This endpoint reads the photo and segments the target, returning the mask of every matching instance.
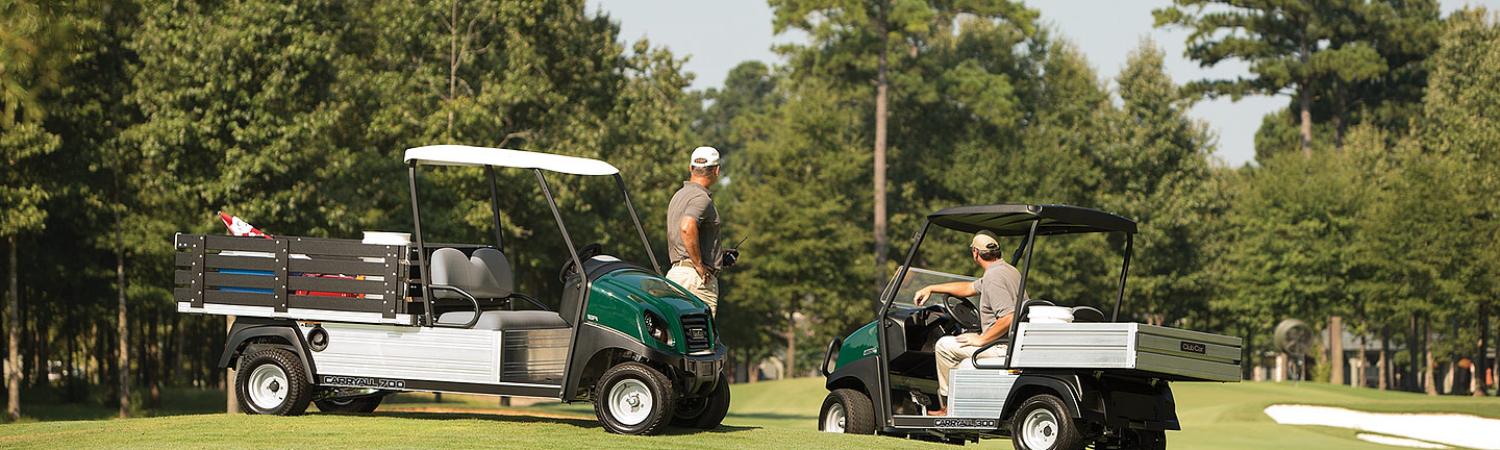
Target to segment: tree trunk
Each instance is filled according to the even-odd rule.
[[[1381,345],[1381,349],[1377,365],[1378,375],[1377,388],[1382,391],[1390,388],[1390,360],[1389,355],[1390,351],[1389,346],[1389,330],[1382,326]]]
[[[1300,125],[1301,149],[1305,157],[1311,158],[1312,126],[1311,114],[1312,90],[1310,80],[1301,78],[1298,83],[1298,96]],[[1306,36],[1305,28],[1300,38],[1300,53],[1299,58],[1304,65],[1308,64],[1312,50]]]
[[[1359,361],[1360,363],[1357,377],[1353,381],[1351,385],[1362,388],[1366,387],[1365,383],[1367,379],[1367,374],[1370,366],[1367,353],[1368,345],[1368,338],[1361,332],[1360,340]]]
[[[14,235],[8,238],[9,248],[7,269],[9,282],[5,312],[5,323],[8,347],[6,370],[6,382],[8,393],[7,417],[12,422],[20,418],[20,391],[22,380],[22,373],[20,353],[19,300],[17,260],[17,239]]]
[[[886,161],[888,98],[888,59],[886,19],[886,3],[882,0],[879,9],[877,24],[880,35],[880,48],[878,56],[875,108],[874,167],[873,179],[874,211],[873,225],[875,260],[875,289],[878,294],[885,284],[884,272],[886,260],[886,234],[887,225],[886,190]]]
[[[447,110],[447,140],[453,144],[453,129],[454,119],[453,102],[456,97],[456,75],[460,62],[458,52],[458,10],[459,0],[453,0],[450,9],[450,20],[449,24],[450,32],[449,90]]]
[[[1254,379],[1254,369],[1260,362],[1251,356],[1254,355],[1254,339],[1255,333],[1247,326],[1245,329],[1245,337],[1241,352],[1242,352],[1242,380],[1250,380]]]
[[[124,225],[119,222],[117,214],[116,231],[116,276],[118,296],[118,356],[118,377],[119,387],[118,398],[119,404],[118,417],[123,418],[129,417],[130,409],[130,387],[131,381],[129,353],[129,326],[127,310],[127,297],[125,271],[125,264],[120,227]]]
[[[149,390],[148,405],[152,408],[159,408],[161,404],[162,364],[163,359],[161,351],[160,339],[161,335],[160,328],[161,313],[157,312],[151,315],[152,319],[148,331],[150,336],[147,349],[150,363],[148,372]]]
[[[787,344],[785,357],[783,379],[789,379],[794,377],[795,371],[796,345],[797,332],[795,316],[796,314],[795,309],[787,313],[787,325],[786,334]]]
[[[1418,369],[1420,338],[1419,333],[1418,320],[1416,315],[1411,315],[1409,321],[1409,336],[1407,344],[1410,364],[1405,374],[1406,379],[1402,384],[1405,390],[1414,392],[1419,390],[1418,382],[1419,380]]]
[[[1423,379],[1425,393],[1435,397],[1438,393],[1434,372],[1435,368],[1434,357],[1430,342],[1431,336],[1431,318],[1424,318],[1423,331],[1423,346],[1425,357],[1425,363]]]
[[[1473,395],[1477,397],[1487,395],[1487,389],[1486,370],[1489,366],[1488,359],[1488,350],[1489,314],[1488,304],[1482,302],[1479,306],[1480,333],[1478,343],[1478,356],[1474,365],[1476,369],[1475,389],[1473,391]]]
[[[94,385],[102,385],[107,382],[103,375],[105,364],[101,361],[101,357],[100,353],[105,347],[101,338],[102,334],[97,321],[91,321],[90,328],[90,339],[93,344],[93,351],[87,351],[90,367],[90,383]]]
[[[237,375],[235,365],[231,365],[226,372],[226,412],[229,414],[237,414],[241,412],[239,406],[237,389],[235,386],[234,381]],[[236,317],[231,315],[226,317],[226,337],[228,332],[232,330]]]
[[[1343,330],[1341,317],[1336,315],[1329,318],[1330,350],[1330,384],[1342,384],[1345,382],[1344,353],[1342,338]]]

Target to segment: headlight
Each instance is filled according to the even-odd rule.
[[[643,320],[648,333],[653,338],[659,342],[668,346],[674,345],[671,333],[668,331],[666,322],[653,312],[648,311],[643,314]]]

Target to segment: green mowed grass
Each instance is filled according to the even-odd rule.
[[[81,420],[22,423],[0,426],[0,448],[242,447],[367,448],[459,447],[552,448],[598,447],[603,448],[922,448],[945,449],[954,447],[889,437],[832,435],[815,431],[818,409],[826,393],[819,378],[734,385],[733,406],[723,428],[709,433],[673,429],[663,436],[645,437],[610,435],[595,422],[590,405],[547,403],[524,407],[501,408],[496,397],[445,395],[443,403],[433,403],[431,394],[405,394],[389,399],[375,415],[311,414],[299,417],[264,417],[207,413],[222,404],[222,395],[215,404],[199,390],[191,398],[202,414],[166,416],[183,410],[155,413],[164,417],[118,420]],[[1172,448],[1207,449],[1320,448],[1340,449],[1386,448],[1354,439],[1354,431],[1334,428],[1277,425],[1260,411],[1270,404],[1315,404],[1383,412],[1455,412],[1500,418],[1500,398],[1447,397],[1358,389],[1314,383],[1294,384],[1248,383],[1181,383],[1173,385],[1184,430],[1167,434]],[[59,414],[66,407],[37,405],[31,409],[70,418],[104,418],[112,412]],[[978,448],[1010,448],[1008,440],[983,441]]]

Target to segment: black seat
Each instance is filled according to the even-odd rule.
[[[1072,313],[1074,318],[1073,323],[1089,322],[1106,322],[1104,314],[1099,310],[1095,308],[1087,306],[1078,306],[1072,308]]]

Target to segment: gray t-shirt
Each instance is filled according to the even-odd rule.
[[[669,260],[673,263],[690,259],[681,235],[679,223],[683,217],[693,217],[698,223],[699,256],[705,264],[713,268],[717,263],[717,249],[720,220],[708,189],[694,182],[688,181],[674,194],[669,204],[666,223]]]
[[[1001,261],[987,269],[981,278],[974,280],[973,287],[979,294],[978,307],[983,328],[987,330],[995,323],[998,318],[1011,314],[1014,310],[1016,299],[1015,293],[1020,289],[1021,276],[1016,268],[1007,263]]]

